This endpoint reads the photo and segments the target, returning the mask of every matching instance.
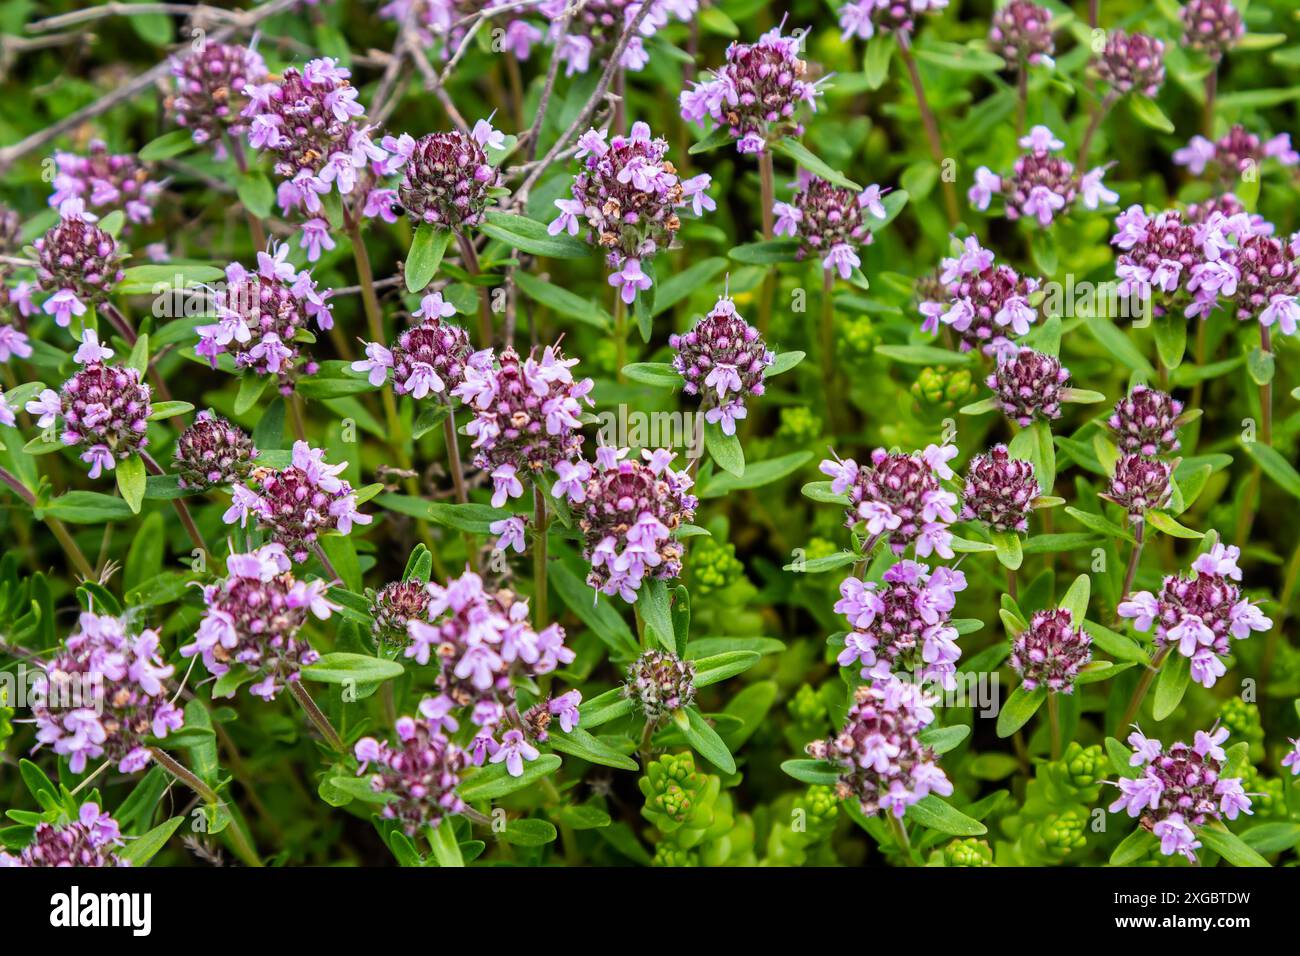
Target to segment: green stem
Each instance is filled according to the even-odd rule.
[[[1260,435],[1265,445],[1272,447],[1272,384],[1271,380],[1259,386],[1261,410],[1261,420]],[[1271,341],[1271,333],[1269,327],[1261,325],[1261,350],[1266,360],[1272,356]]]
[[[370,337],[373,341],[381,344],[386,342],[381,310],[374,286],[373,272],[366,247],[358,223],[350,221],[347,226],[359,280],[360,289]],[[392,447],[396,450],[400,466],[405,470],[411,468],[411,459],[406,450],[395,398],[390,388],[382,388],[381,398]],[[351,359],[351,354],[344,354],[344,359]]]
[[[627,342],[628,334],[627,307],[620,294],[616,289],[614,307],[614,334],[616,353],[616,366],[617,380],[624,384],[627,380],[623,370],[627,363]]]
[[[207,545],[192,516],[185,501],[181,498],[172,498],[171,502],[193,544],[205,555],[210,554]],[[164,476],[166,473],[147,451],[141,449],[139,453],[147,469],[156,476]]]
[[[480,347],[489,348],[493,345],[494,331],[491,310],[490,289],[485,285],[479,287],[479,327]],[[481,275],[481,266],[472,239],[460,233],[456,233],[466,271],[472,276]]]
[[[933,161],[942,173],[944,164],[943,148],[937,120],[926,98],[920,73],[910,49],[911,40],[908,32],[902,32],[897,35],[900,54],[908,71],[929,144]],[[956,226],[960,220],[959,208],[954,184],[945,175],[940,175],[946,213],[951,226]]]
[[[345,753],[345,748],[341,738],[328,719],[302,684],[302,680],[291,680],[287,682],[291,693],[301,706],[309,719],[321,733],[330,747],[338,753]]]
[[[1060,760],[1062,739],[1059,706],[1059,698],[1057,694],[1049,691],[1047,698],[1047,706],[1050,728],[1051,750],[1051,760]]]
[[[535,630],[540,631],[547,627],[548,613],[547,532],[549,519],[545,492],[539,483],[534,482],[534,515],[535,533],[533,553],[534,589],[533,617]]]
[[[1120,733],[1133,722],[1149,689],[1172,646],[1171,644],[1158,650],[1150,665],[1143,673],[1125,710],[1117,729]]]
[[[209,805],[215,808],[223,805],[223,801],[214,790],[165,751],[157,747],[150,747],[150,752],[155,761],[174,777],[189,788]],[[247,864],[254,867],[259,867],[263,865],[256,851],[249,841],[238,821],[233,819],[233,813],[231,822],[221,833],[229,839],[233,851]]]
[[[911,845],[906,829],[901,820],[893,812],[885,811],[884,815],[894,840],[902,854],[905,866],[912,866]]]
[[[760,184],[761,188],[761,214],[764,240],[769,241],[774,238],[774,174],[772,152],[770,148],[766,148],[759,155]],[[758,326],[761,334],[766,335],[770,327],[776,288],[776,269],[771,269],[764,276],[760,290]]]

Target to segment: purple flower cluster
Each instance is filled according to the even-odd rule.
[[[226,267],[226,284],[214,294],[215,323],[197,327],[199,341],[195,353],[208,358],[214,368],[221,353],[231,354],[238,369],[249,369],[253,375],[277,375],[286,391],[291,387],[291,375],[300,360],[299,333],[307,331],[310,321],[323,331],[333,327],[333,319],[328,290],[321,294],[309,270],[298,271],[287,260],[288,246],[280,243],[269,252],[258,252],[258,270],[250,272],[237,262]]]
[[[933,571],[926,565],[904,559],[886,570],[882,583],[865,583],[854,575],[843,580],[839,588],[841,597],[833,609],[846,617],[852,630],[846,635],[844,649],[837,658],[842,668],[861,664],[861,678],[886,678],[894,670],[915,673],[922,682],[934,682],[949,690],[956,687],[955,664],[961,653],[956,641],[958,633],[949,621],[958,593],[968,585],[963,572],[938,565]]]
[[[1184,28],[1182,44],[1186,48],[1201,52],[1217,63],[1245,32],[1245,26],[1240,13],[1230,0],[1188,0],[1181,12]]]
[[[694,481],[687,472],[670,468],[674,454],[664,450],[643,450],[644,462],[625,458],[628,450],[602,446],[597,451],[596,471],[586,482],[579,497],[570,496],[570,500],[583,506],[577,510],[579,528],[584,534],[584,558],[592,564],[587,584],[608,595],[618,594],[629,603],[635,602],[641,584],[647,576],[666,581],[680,576],[683,549],[675,538],[675,531],[693,520],[698,499],[689,493]]]
[[[464,367],[464,378],[452,392],[475,412],[465,431],[474,439],[475,465],[489,473],[494,485],[492,503],[495,508],[524,493],[521,478],[537,476],[550,468],[562,479],[554,485],[556,496],[567,493],[572,501],[581,501],[581,484],[591,471],[581,458],[581,401],[592,403],[589,395],[594,384],[591,379],[575,380],[571,370],[578,360],[565,358],[558,346],[546,346],[540,360],[531,355],[522,359],[513,348],[506,348],[495,361],[491,349],[472,353]]]
[[[706,192],[712,181],[707,173],[682,181],[666,157],[668,143],[662,138],[652,138],[648,124],[636,122],[629,136],[615,136],[606,143],[606,132],[593,129],[579,137],[577,158],[584,159],[582,170],[574,176],[570,199],[554,200],[561,214],[549,224],[548,233],[576,235],[586,226],[587,241],[605,251],[610,285],[619,289],[622,300],[629,305],[653,283],[641,266],[659,251],[669,248],[681,224],[678,212],[689,205],[696,216],[717,207]]]
[[[849,496],[845,525],[852,530],[862,525],[873,540],[886,536],[895,554],[901,554],[914,542],[916,556],[924,557],[933,553],[945,558],[953,558],[949,525],[958,520],[954,507],[958,502],[957,496],[943,487],[939,481],[954,478],[954,473],[946,462],[957,454],[956,446],[931,444],[922,452],[910,454],[892,453],[880,448],[873,451],[869,465],[861,466],[852,459],[821,461],[820,471],[832,478],[832,492]]]
[[[994,253],[980,246],[978,239],[972,236],[965,238],[960,254],[942,260],[939,273],[923,294],[919,309],[925,319],[921,329],[934,335],[942,324],[952,328],[958,335],[962,352],[979,347],[985,354],[998,355],[1015,348],[1008,337],[1026,334],[1039,315],[1029,298],[1039,289],[1040,279],[1022,277],[1008,265],[994,265]]]
[[[403,653],[423,666],[436,659],[440,669],[436,681],[438,695],[429,706],[455,730],[453,712],[467,709],[470,722],[480,729],[472,747],[474,764],[481,763],[485,754],[495,763],[505,761],[510,775],[522,774],[522,760],[536,759],[537,752],[529,741],[545,741],[549,718],[535,714],[525,721],[518,708],[515,688],[574,660],[576,653],[565,645],[565,630],[556,623],[536,632],[530,624],[528,602],[507,589],[487,592],[479,575],[468,571],[445,586],[427,584],[428,601],[421,615],[408,619],[409,644]],[[579,692],[573,691],[544,703],[542,710],[559,717],[564,731],[576,727]]]
[[[1073,692],[1075,681],[1083,667],[1092,660],[1091,637],[1074,622],[1072,613],[1064,609],[1035,611],[1025,629],[1014,638],[1009,659],[1011,665],[1021,677],[1024,689],[1032,691],[1043,685],[1051,692],[1069,694]]]
[[[163,186],[150,178],[150,174],[135,154],[110,154],[102,141],[92,141],[86,156],[57,150],[54,157],[56,171],[53,183],[54,189],[48,200],[49,205],[68,215],[86,210],[102,214],[119,209],[123,210],[128,220],[134,223],[144,223],[152,220],[154,204]]]
[[[193,424],[178,437],[174,454],[174,466],[181,488],[202,490],[215,486],[242,481],[246,479],[259,453],[249,435],[237,426],[209,410],[197,413]]]
[[[1192,747],[1180,741],[1165,749],[1159,740],[1146,738],[1138,729],[1127,740],[1135,749],[1129,765],[1144,768],[1136,778],[1120,778],[1115,784],[1122,795],[1108,808],[1112,813],[1123,809],[1130,817],[1139,818],[1140,825],[1160,839],[1162,853],[1167,856],[1178,853],[1195,862],[1195,850],[1202,846],[1193,828],[1226,819],[1235,820],[1240,813],[1252,814],[1250,797],[1244,792],[1241,779],[1222,777],[1228,757],[1222,745],[1229,735],[1227,728],[1215,727],[1208,733],[1197,730]]]
[[[776,202],[772,210],[776,218],[774,233],[779,236],[797,237],[801,242],[796,256],[801,260],[809,255],[819,256],[824,270],[837,271],[842,279],[848,279],[861,264],[857,249],[873,243],[873,236],[863,214],[864,209],[872,216],[883,221],[888,217],[881,200],[883,193],[879,186],[872,185],[857,194],[801,170],[792,203]]]
[[[673,713],[690,705],[695,697],[695,666],[693,661],[680,659],[676,654],[658,649],[651,649],[641,654],[630,666],[624,688],[624,695],[639,706],[649,725],[657,724]]]
[[[842,771],[836,788],[841,799],[856,798],[864,815],[872,815],[883,810],[901,819],[908,807],[931,794],[950,795],[954,788],[937,763],[935,751],[920,742],[919,733],[935,719],[931,703],[921,686],[903,681],[889,674],[857,688],[842,731],[834,737],[807,745],[808,755],[835,763]]]
[[[1143,33],[1129,34],[1122,30],[1115,30],[1108,35],[1104,49],[1094,60],[1095,68],[1100,79],[1109,85],[1115,94],[1120,95],[1135,91],[1149,97],[1155,97],[1166,79],[1163,60],[1165,49],[1163,41]]]
[[[1011,174],[1001,178],[983,165],[976,170],[974,184],[968,192],[969,202],[979,210],[987,210],[995,193],[1004,199],[1006,217],[1011,220],[1029,217],[1045,228],[1057,217],[1068,213],[1078,199],[1086,209],[1094,210],[1103,204],[1116,202],[1119,195],[1104,185],[1105,167],[1096,167],[1080,177],[1071,162],[1054,154],[1065,146],[1046,126],[1034,126],[1018,143],[1029,152],[1016,160]]]
[[[232,553],[227,559],[227,575],[222,581],[202,587],[206,609],[192,643],[179,648],[183,658],[200,654],[209,673],[220,678],[232,667],[242,665],[250,677],[259,678],[249,689],[253,695],[272,701],[288,681],[300,680],[299,670],[320,658],[299,632],[310,613],[323,621],[339,608],[325,598],[326,583],[320,580],[300,581],[291,572],[292,565],[282,545],[273,542],[248,553]],[[235,696],[232,688],[225,696]]]
[[[1131,522],[1137,524],[1143,522],[1146,512],[1161,509],[1168,505],[1172,496],[1171,478],[1173,467],[1171,462],[1138,454],[1123,454],[1116,463],[1107,491],[1102,493],[1102,497],[1122,507],[1127,513]]]
[[[1177,434],[1183,403],[1171,397],[1168,393],[1142,385],[1138,385],[1117,402],[1111,415],[1106,422],[1122,452],[1152,457],[1177,451],[1180,446]]]
[[[11,867],[111,867],[130,866],[129,862],[118,855],[117,850],[125,844],[116,821],[93,802],[86,802],[79,807],[78,819],[60,824],[43,822],[36,826],[31,842],[16,855],[0,850],[0,868]]]
[[[763,395],[765,369],[773,363],[774,355],[766,346],[757,329],[747,324],[728,295],[718,299],[713,309],[687,333],[670,335],[669,344],[675,351],[672,361],[673,368],[684,378],[683,390],[687,395],[700,396],[708,423],[720,423],[724,434],[735,435],[735,420],[746,418],[745,395]]]
[[[598,63],[608,59],[622,34],[641,11],[642,5],[638,0],[589,0],[578,9],[566,30],[562,29],[562,20],[568,6],[567,0],[543,0],[537,8],[551,23],[547,40],[556,47],[554,55],[565,65],[566,76],[587,72],[594,54]],[[650,61],[643,41],[667,25],[671,17],[687,23],[697,14],[698,0],[649,0],[650,10],[640,25],[639,34],[631,37],[620,59],[620,66],[629,71],[639,71]]]
[[[1207,261],[1199,238],[1204,230],[1186,222],[1177,210],[1162,211],[1151,217],[1138,205],[1132,205],[1115,218],[1116,231],[1110,242],[1120,250],[1116,263],[1116,274],[1119,279],[1118,294],[1127,299],[1135,298],[1147,304],[1157,316],[1174,307],[1184,307],[1192,293],[1190,286],[1198,267]],[[1155,289],[1165,294],[1162,301],[1151,302]]]
[[[423,316],[421,323],[402,332],[390,348],[378,343],[365,343],[366,359],[351,363],[355,371],[368,373],[370,384],[381,386],[392,370],[394,391],[399,395],[409,394],[417,400],[433,395],[449,400],[452,392],[461,386],[472,351],[467,333],[460,326],[443,321],[444,317],[456,313],[454,307],[442,301],[441,294],[431,293],[425,297],[417,316]]]
[[[1186,146],[1174,151],[1172,158],[1175,164],[1186,167],[1189,173],[1198,176],[1210,168],[1224,185],[1232,185],[1245,173],[1256,170],[1268,159],[1275,159],[1284,167],[1300,166],[1300,154],[1293,148],[1290,133],[1280,133],[1265,142],[1237,123],[1216,142],[1199,135],[1193,136]]]
[[[167,106],[177,125],[192,131],[193,142],[201,144],[214,141],[218,150],[224,150],[224,136],[241,137],[245,130],[245,118],[240,114],[246,105],[245,87],[265,82],[269,70],[259,53],[242,45],[207,42],[188,56],[172,58],[175,92],[167,99]]]
[[[396,190],[396,200],[415,224],[428,223],[460,232],[482,223],[485,211],[492,202],[492,192],[501,182],[500,172],[490,162],[486,151],[488,147],[500,149],[504,144],[504,134],[494,129],[487,120],[479,120],[468,135],[459,131],[432,133],[416,139],[407,134],[397,137],[387,136],[380,142],[390,155],[383,168],[385,173],[403,173]],[[376,201],[389,199],[389,190],[376,190]]]
[[[1177,652],[1190,659],[1192,678],[1207,688],[1227,671],[1221,657],[1230,653],[1230,639],[1245,639],[1254,631],[1267,631],[1273,624],[1249,599],[1243,597],[1236,581],[1241,581],[1241,572],[1236,563],[1240,550],[1217,542],[1212,549],[1195,558],[1190,576],[1172,575],[1165,577],[1159,596],[1147,591],[1136,592],[1120,604],[1118,610],[1121,617],[1132,619],[1136,628],[1145,632],[1154,629],[1154,641],[1159,649],[1176,648]]]
[[[63,205],[61,221],[33,243],[38,255],[36,274],[39,289],[50,294],[42,306],[43,312],[53,316],[60,327],[68,327],[73,316],[79,316],[107,300],[113,287],[124,275],[120,265],[123,254],[114,237],[93,223],[96,216],[83,211],[81,201],[74,199]]]
[[[916,28],[915,16],[939,11],[948,7],[948,0],[851,0],[839,9],[838,20],[843,31],[842,38],[846,40],[853,34],[865,40],[871,38],[878,29],[883,33],[913,34]]]
[[[989,32],[989,46],[1009,64],[1053,65],[1054,46],[1050,11],[1027,0],[1013,0],[994,11]]]
[[[145,742],[147,737],[163,738],[184,724],[183,712],[168,699],[165,681],[173,675],[173,667],[164,663],[159,651],[159,633],[149,629],[130,636],[122,620],[83,611],[79,618],[78,629],[66,640],[63,650],[44,664],[33,710],[37,732],[37,746],[50,745],[56,754],[67,757],[73,773],[83,773],[89,760],[108,758],[123,773],[133,773],[147,766],[152,758]]]
[[[399,821],[405,832],[412,836],[425,827],[438,827],[444,815],[462,812],[466,806],[456,792],[462,772],[470,764],[469,755],[448,737],[443,728],[454,732],[458,724],[443,713],[437,701],[425,698],[419,705],[420,718],[402,717],[396,723],[396,746],[367,736],[357,741],[354,752],[359,764],[357,775],[369,774],[372,791],[388,797],[380,813],[384,818]]]
[[[282,470],[265,467],[254,467],[249,476],[253,488],[238,483],[232,486],[232,505],[223,515],[225,523],[245,526],[250,517],[270,532],[274,541],[286,549],[295,562],[304,562],[320,535],[332,531],[349,534],[354,524],[363,525],[371,523],[372,516],[357,511],[356,495],[349,483],[336,476],[347,467],[347,463],[332,465],[325,463],[323,450],[311,448],[306,441],[296,441],[293,446],[291,464]]]
[[[462,42],[474,15],[484,9],[485,5],[479,0],[391,0],[379,8],[379,15],[400,25],[405,23],[408,15],[413,16],[413,26],[422,43],[428,47],[440,46],[442,58],[449,58]],[[522,62],[528,60],[533,45],[542,39],[542,31],[528,20],[512,19],[505,24],[500,41],[500,50],[510,53]]]
[[[89,476],[97,479],[104,469],[113,470],[117,461],[130,457],[148,445],[147,422],[152,412],[150,386],[142,381],[140,373],[135,368],[104,364],[114,351],[100,346],[95,331],[87,329],[83,335],[83,343],[74,357],[84,366],[63,384],[60,394],[45,388],[36,399],[26,403],[26,411],[38,417],[37,424],[40,429],[51,428],[60,417],[64,426],[60,438],[63,444],[85,449],[79,458],[90,467]]]
[[[0,362],[8,362],[11,356],[26,358],[32,354],[32,349],[23,327],[11,323],[16,320],[25,326],[24,320],[36,310],[30,300],[32,284],[24,280],[12,289],[8,283],[14,270],[11,265],[0,261]],[[17,256],[21,247],[22,220],[18,213],[0,202],[0,256]]]
[[[688,121],[703,124],[706,117],[711,118],[715,127],[727,130],[741,154],[758,154],[783,137],[801,135],[804,127],[794,118],[798,107],[806,103],[815,111],[819,84],[807,81],[808,64],[800,58],[802,37],[783,36],[779,25],[752,44],[731,43],[726,52],[726,62],[707,79],[694,83],[692,88],[680,94],[681,115]]]
[[[960,516],[961,520],[977,520],[987,524],[995,532],[1025,532],[1028,528],[1028,519],[1035,501],[1041,493],[1032,463],[1010,457],[1006,446],[1000,444],[992,447],[987,454],[975,456],[971,461],[963,489],[963,506]]]
[[[996,370],[987,377],[986,384],[993,392],[998,406],[1009,419],[1023,428],[1031,425],[1035,419],[1054,420],[1060,417],[1064,390],[1068,387],[1070,371],[1062,365],[1057,357],[1021,347],[1013,352],[1001,354]]]
[[[406,647],[409,642],[408,624],[414,620],[427,620],[430,598],[427,586],[417,579],[390,583],[373,594],[370,603],[370,613],[372,620],[372,633],[380,647]]]
[[[370,139],[370,127],[360,125],[365,110],[357,100],[357,90],[349,83],[351,73],[330,58],[317,58],[306,63],[302,69],[288,68],[274,81],[244,87],[248,102],[240,114],[247,120],[247,138],[251,148],[275,155],[275,172],[283,179],[277,190],[277,201],[285,214],[300,209],[306,217],[300,241],[311,262],[319,258],[321,249],[333,247],[321,197],[336,191],[342,198],[357,194],[365,200],[364,215],[379,215],[380,209],[368,200],[375,177],[386,168],[388,153]]]

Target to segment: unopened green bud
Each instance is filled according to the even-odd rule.
[[[993,861],[993,854],[989,844],[985,841],[974,838],[952,840],[944,849],[944,859],[947,866],[954,867],[980,867],[991,866]]]

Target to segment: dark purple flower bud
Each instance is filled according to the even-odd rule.
[[[1010,664],[1021,677],[1025,689],[1031,691],[1043,685],[1052,693],[1072,693],[1075,681],[1081,669],[1090,662],[1092,657],[1090,636],[1074,623],[1071,612],[1063,609],[1035,612],[1026,629],[1015,637],[1010,656]]]
[[[1069,370],[1063,367],[1056,357],[1028,349],[1020,349],[1017,353],[1004,359],[986,381],[999,406],[1009,419],[1022,427],[1028,427],[1036,418],[1050,421],[1060,417],[1062,393],[1070,378]]]
[[[414,223],[425,222],[459,231],[482,223],[485,209],[491,204],[490,190],[499,183],[500,173],[489,162],[483,147],[473,137],[457,131],[429,134],[416,141],[403,167],[403,178],[398,187],[398,195],[404,208]]]
[[[72,294],[83,308],[79,312],[69,299],[67,308],[52,308],[48,302],[45,309],[56,316],[56,321],[63,326],[70,325],[70,314],[82,314],[86,307],[93,307],[107,300],[112,288],[124,276],[121,267],[122,252],[113,236],[77,215],[64,218],[33,244],[39,254],[36,274],[40,288],[56,297]]]
[[[448,395],[463,382],[466,363],[472,351],[468,335],[461,326],[434,317],[426,319],[419,325],[402,332],[392,350],[394,374],[394,390],[400,395],[411,393],[416,398],[422,398],[430,392],[443,392]],[[435,387],[434,379],[442,384],[441,388]]]
[[[1286,244],[1275,237],[1255,234],[1242,239],[1236,247],[1228,250],[1226,258],[1238,275],[1235,293],[1230,300],[1240,321],[1256,320],[1266,327],[1278,324],[1283,332],[1293,335],[1300,319],[1300,272]]]
[[[268,70],[260,54],[240,45],[207,42],[189,56],[173,58],[172,73],[175,80],[175,92],[166,101],[177,125],[192,130],[193,141],[200,144],[220,140],[224,132],[238,137],[245,129],[246,121],[240,114],[247,101],[244,91],[246,85],[264,83]]]
[[[1026,334],[1038,318],[1038,309],[1029,301],[1041,284],[1039,279],[1023,277],[1006,264],[995,264],[992,252],[982,248],[974,237],[968,237],[959,255],[943,259],[939,273],[918,282],[919,309],[926,321],[922,325],[922,331],[937,333],[942,323],[958,334],[962,352],[977,348],[986,354],[995,355],[1006,350],[1012,338]]]
[[[954,791],[951,783],[938,765],[934,751],[920,741],[920,732],[935,720],[932,702],[920,685],[905,682],[887,674],[857,688],[843,728],[836,737],[809,743],[807,753],[816,759],[826,760],[841,768],[837,791],[841,799],[856,798],[863,813],[870,816],[884,810],[901,819],[908,807],[930,794],[949,795]]]
[[[142,382],[140,373],[134,368],[91,362],[64,383],[61,394],[62,440],[64,444],[87,449],[82,457],[91,467],[91,477],[98,477],[101,467],[113,468],[113,460],[124,460],[147,446],[147,421],[152,413],[150,386]]]
[[[1101,496],[1125,509],[1133,522],[1140,522],[1147,511],[1161,509],[1167,505],[1171,497],[1170,479],[1173,465],[1166,461],[1133,454],[1125,454],[1118,460],[1108,490]]]
[[[1181,10],[1184,28],[1183,47],[1202,52],[1217,62],[1236,42],[1245,32],[1245,26],[1239,12],[1230,0],[1189,0]]]
[[[118,854],[118,850],[125,845],[117,822],[95,804],[88,802],[81,805],[77,819],[61,823],[42,822],[36,826],[30,843],[15,856],[0,850],[0,867],[119,867],[132,865]]]
[[[398,821],[406,833],[413,836],[426,827],[437,828],[445,815],[462,812],[467,807],[456,792],[463,770],[470,765],[469,755],[442,732],[447,722],[443,717],[427,716],[436,712],[436,701],[427,699],[420,704],[421,718],[403,717],[397,721],[396,730],[398,741],[394,746],[369,737],[359,740],[355,746],[355,755],[360,763],[358,774],[369,773],[372,790],[390,796],[380,814],[386,819]],[[456,724],[452,721],[449,729],[455,730]]]
[[[181,488],[203,489],[245,480],[258,453],[249,435],[240,428],[209,410],[197,413],[193,425],[184,431],[177,441],[174,457],[174,468],[179,476]]]
[[[423,582],[413,580],[387,584],[371,598],[372,633],[381,646],[405,648],[409,643],[408,625],[412,620],[427,621],[429,602],[428,590]]]
[[[1050,12],[1028,0],[1012,0],[1008,4],[996,10],[993,14],[989,38],[991,48],[1012,66],[1020,62],[1037,65],[1045,61],[1050,62],[1054,52]]]
[[[695,697],[695,666],[693,661],[681,659],[671,652],[654,649],[642,653],[630,667],[623,694],[639,706],[649,724],[656,724],[674,712],[690,705]]]
[[[1178,420],[1184,404],[1162,391],[1139,385],[1134,387],[1129,395],[1119,400],[1107,422],[1122,452],[1150,457],[1171,453],[1180,448],[1177,436]]]
[[[1119,95],[1135,90],[1149,97],[1156,96],[1165,79],[1163,59],[1165,47],[1163,41],[1142,33],[1127,34],[1122,30],[1115,30],[1109,34],[1104,50],[1095,60],[1097,74]]]
[[[1028,527],[1028,519],[1040,490],[1033,466],[1030,462],[1011,458],[1005,445],[995,445],[987,454],[976,456],[971,462],[965,481],[961,519],[982,521],[996,532],[1025,532]]]
[[[1034,150],[1016,159],[1012,174],[1004,178],[1002,184],[1007,218],[1013,220],[1025,217],[1036,220],[1045,226],[1072,206],[1078,194],[1079,183],[1072,162],[1043,150]]]

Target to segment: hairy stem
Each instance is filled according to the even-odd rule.
[[[1046,699],[1050,730],[1051,750],[1051,760],[1060,760],[1062,739],[1059,699],[1057,694],[1049,691]]]
[[[885,811],[884,815],[894,840],[902,854],[905,866],[912,866],[911,847],[910,840],[902,820],[890,811]]]
[[[150,747],[150,752],[155,761],[175,778],[189,788],[206,803],[213,807],[221,806],[224,802],[214,790],[165,751],[157,747]],[[221,833],[229,840],[232,849],[240,859],[250,866],[259,867],[263,865],[255,849],[249,842],[242,828],[237,820],[232,819],[230,823]]]
[[[1261,410],[1260,436],[1264,444],[1271,447],[1272,441],[1272,379],[1259,386],[1259,391]],[[1261,350],[1266,360],[1272,358],[1271,339],[1271,332],[1268,326],[1261,325]]]
[[[534,498],[534,529],[535,533],[533,553],[534,588],[533,609],[534,629],[540,631],[546,627],[548,618],[547,533],[549,519],[545,491],[536,480],[533,484]]]
[[[926,98],[920,73],[911,51],[911,38],[905,31],[897,35],[900,54],[907,69],[922,118],[933,161],[942,173],[944,161],[944,153],[937,120]],[[951,226],[957,225],[960,219],[959,208],[954,184],[945,176],[941,174],[940,178],[944,199],[945,210]]]
[[[291,680],[286,682],[291,693],[301,706],[311,722],[318,730],[332,749],[339,753],[345,753],[345,748],[341,738],[328,719],[302,684],[302,680]]]
[[[490,289],[485,285],[479,287],[479,329],[480,347],[489,348],[493,345],[494,331],[491,310]],[[457,232],[457,238],[466,271],[472,276],[479,276],[481,272],[478,256],[471,239],[463,234]]]
[[[184,499],[178,497],[170,500],[193,544],[206,555],[210,553],[205,541],[195,522]],[[147,451],[140,449],[140,455],[148,470],[156,476],[163,476],[167,473]]]
[[[1172,646],[1170,645],[1158,650],[1151,663],[1143,673],[1126,708],[1117,728],[1117,732],[1121,732],[1133,722],[1140,708],[1143,701]]]

